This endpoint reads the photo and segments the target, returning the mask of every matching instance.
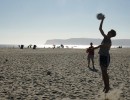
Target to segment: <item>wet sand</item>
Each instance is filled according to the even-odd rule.
[[[24,50],[16,49],[11,49],[7,48],[9,49],[0,49],[0,100],[105,100],[105,98],[109,98],[106,100],[130,100],[130,49],[122,48],[123,49],[115,48],[111,49],[110,51],[111,57],[111,61],[108,72],[109,72],[110,82],[110,86],[112,89],[109,93],[105,95],[102,91],[103,89],[103,83],[100,69],[98,60],[99,56],[98,54],[98,50],[95,51],[95,65],[96,71],[92,70],[87,67],[87,56],[84,49],[35,49],[37,50],[29,49],[22,49]]]

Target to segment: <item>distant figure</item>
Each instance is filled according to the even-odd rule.
[[[53,49],[55,49],[55,45],[53,45]]]
[[[90,59],[92,62],[93,68],[95,71],[94,60],[94,50],[98,48],[99,48],[99,46],[97,47],[93,47],[93,43],[91,41],[90,46],[86,51],[86,53],[88,53],[87,59],[88,61],[88,67],[90,67]]]
[[[122,46],[117,47],[120,48],[122,48]]]
[[[37,46],[35,45],[34,44],[33,49],[36,49]]]
[[[20,49],[23,49],[24,47],[24,45],[18,45]]]
[[[109,51],[111,47],[112,43],[111,42],[111,38],[116,36],[116,31],[112,29],[112,30],[109,31],[107,35],[105,34],[102,28],[103,22],[105,18],[105,16],[103,16],[103,18],[101,20],[99,28],[100,32],[104,38],[102,42],[101,43],[99,51],[99,57],[100,55],[99,61],[100,59],[100,65],[102,73],[102,77],[104,82],[104,87],[103,91],[106,93],[108,93],[109,89],[110,91],[109,81],[109,77],[107,71],[108,65],[109,67],[110,60],[110,56]]]
[[[32,47],[31,43],[28,47],[28,48],[32,48]]]
[[[65,45],[61,44],[61,48],[64,48],[64,46]]]

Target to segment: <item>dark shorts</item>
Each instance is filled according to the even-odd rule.
[[[94,55],[88,55],[87,60],[88,60],[90,61],[91,60],[89,59],[94,60]]]
[[[108,65],[109,67],[110,59],[110,55],[106,56],[100,55],[100,60],[99,58],[100,62],[100,66],[103,68],[101,69],[107,69]]]

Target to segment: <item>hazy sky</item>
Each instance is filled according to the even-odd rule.
[[[115,39],[119,39],[124,38],[130,39],[130,0],[0,0],[0,44],[43,44],[49,39],[58,39],[79,38],[102,38],[102,37],[99,31],[99,27],[100,21],[96,19],[96,14],[102,12],[100,13],[104,13],[106,17],[104,23],[103,28],[105,33],[106,33],[111,29],[115,29],[117,32],[117,37],[115,37]]]

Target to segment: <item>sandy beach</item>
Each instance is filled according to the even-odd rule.
[[[85,49],[50,49],[52,48],[44,49],[35,49],[37,50],[29,49],[8,49],[10,48],[2,49],[1,47],[0,52],[0,100],[105,100],[105,98],[108,100],[130,100],[130,49],[126,48],[118,49],[120,48],[114,48],[110,50],[111,57],[111,61],[110,65],[108,69],[110,80],[110,85],[111,89],[110,92],[105,95],[102,91],[103,89],[103,83],[102,79],[101,72],[98,60],[99,59],[98,50],[95,51],[95,68],[98,70],[94,71],[91,69],[87,68],[87,54],[85,53]]]

